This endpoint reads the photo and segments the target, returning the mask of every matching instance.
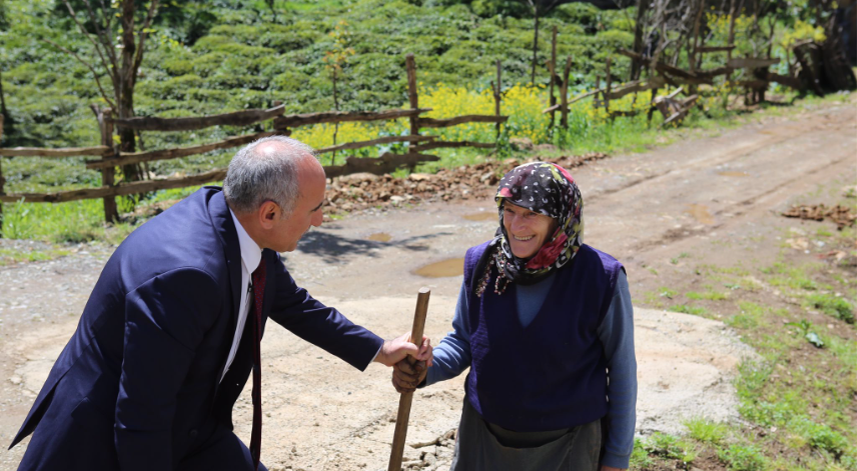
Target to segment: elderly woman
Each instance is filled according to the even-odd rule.
[[[633,336],[632,306],[624,268],[616,259],[582,243],[582,201],[579,189],[568,172],[555,164],[537,162],[518,166],[503,177],[495,199],[499,208],[499,227],[493,240],[467,250],[464,277],[451,332],[434,350],[434,365],[399,363],[394,370],[393,383],[401,393],[455,377],[470,366],[465,387],[465,398],[452,467],[452,471],[505,470],[607,470],[627,468],[633,445],[637,383]]]

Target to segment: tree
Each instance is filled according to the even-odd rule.
[[[101,75],[93,64],[86,61],[76,53],[49,39],[44,39],[53,46],[74,57],[91,71],[102,98],[106,101],[120,119],[134,117],[134,90],[145,49],[145,42],[151,30],[152,21],[157,13],[159,0],[150,0],[145,13],[138,11],[134,0],[113,0],[108,3],[102,0],[96,5],[93,0],[83,0],[75,3],[85,6],[86,18],[81,18],[69,0],[62,0],[81,33],[89,40],[100,62],[100,67],[108,76],[112,85],[112,94],[104,88],[100,79]],[[136,148],[134,130],[118,127],[121,152],[134,152]],[[140,173],[137,165],[125,165],[122,170],[126,181],[140,180]],[[142,26],[137,27],[139,17],[143,20]]]
[[[533,50],[531,77],[531,83],[535,85],[535,71],[537,62],[538,40],[539,21],[541,17],[549,13],[557,6],[562,3],[560,0],[519,0],[529,8],[534,18],[534,27]]]
[[[350,47],[351,35],[347,28],[349,24],[342,19],[329,34],[334,42],[330,50],[326,52],[324,57],[325,67],[331,74],[333,89],[333,97],[335,110],[339,112],[339,104],[337,90],[337,77],[342,71],[342,65],[348,62],[348,57],[355,54],[354,48]],[[336,144],[339,122],[334,124],[333,144]],[[334,151],[332,156],[331,165],[335,163],[336,152]]]

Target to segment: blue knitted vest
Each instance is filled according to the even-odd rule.
[[[515,284],[510,284],[503,295],[494,294],[494,275],[481,298],[476,296],[473,289],[475,267],[487,247],[487,243],[467,250],[464,278],[469,298],[469,312],[472,365],[466,381],[467,397],[477,412],[487,421],[513,431],[526,432],[557,430],[589,423],[606,415],[606,363],[603,357],[603,347],[597,336],[597,329],[611,302],[621,264],[609,255],[585,245],[581,246],[573,261],[557,271],[555,280],[540,310],[528,327],[524,328],[518,319]]]

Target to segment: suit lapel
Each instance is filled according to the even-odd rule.
[[[210,198],[208,207],[214,229],[222,244],[228,268],[232,303],[229,313],[229,322],[227,346],[225,355],[228,353],[237,324],[241,293],[241,263],[240,248],[236,228],[222,192],[218,192]],[[226,356],[224,356],[219,375],[216,379],[219,386],[222,367],[225,367]]]

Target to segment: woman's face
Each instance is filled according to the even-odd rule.
[[[519,206],[503,201],[503,224],[509,239],[511,250],[516,257],[524,259],[534,256],[545,242],[549,240],[556,230],[558,225],[555,219]]]

